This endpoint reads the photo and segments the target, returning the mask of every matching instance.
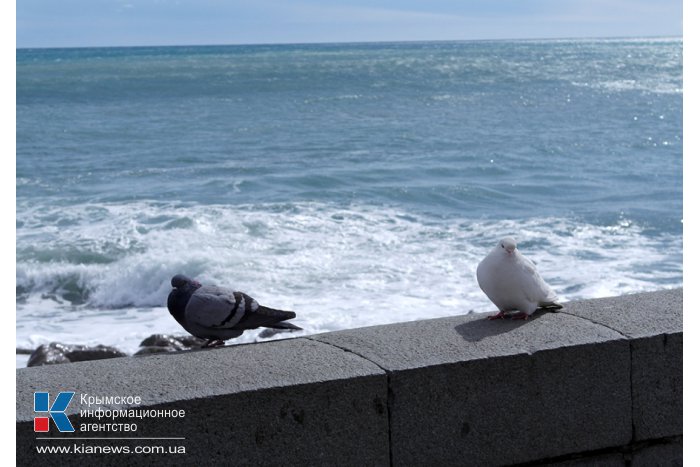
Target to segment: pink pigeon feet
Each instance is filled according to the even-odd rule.
[[[504,319],[505,313],[505,311],[501,311],[497,314],[492,316],[490,316],[486,319],[491,320],[500,319]]]

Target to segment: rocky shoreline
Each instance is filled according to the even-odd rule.
[[[30,355],[26,366],[28,367],[104,359],[129,356],[130,355],[112,346],[100,345],[92,346],[68,344],[57,342],[52,342],[48,344],[43,344],[35,349],[17,348],[16,355]],[[141,355],[187,351],[201,347],[207,341],[190,335],[153,334],[142,341],[139,345],[139,350],[135,352],[134,356]],[[277,334],[290,332],[286,330],[264,329],[258,336],[256,340],[269,338]]]

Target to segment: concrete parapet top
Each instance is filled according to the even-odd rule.
[[[604,326],[563,313],[537,313],[527,321],[487,320],[484,315],[459,316],[362,328],[315,335],[310,338],[348,350],[364,357],[388,371],[396,371],[414,368],[522,354],[531,354],[538,351],[570,346],[623,339],[622,335]]]
[[[171,426],[187,441],[187,456],[167,460],[182,465],[227,464],[234,458],[241,465],[437,465],[502,465],[572,459],[587,456],[624,461],[643,444],[676,457],[682,430],[682,289],[565,303],[560,313],[538,312],[527,321],[493,320],[475,314],[346,330],[284,340],[168,354],[149,355],[17,369],[17,424],[18,450],[28,463],[40,460],[32,449],[39,442],[32,430],[34,391],[67,391],[106,396],[139,395],[143,406],[186,410],[188,422]],[[139,433],[158,434],[165,430],[157,419],[140,420]],[[78,424],[91,418],[78,413],[83,407],[77,402],[66,413]],[[157,465],[160,457],[139,458],[140,464]],[[116,463],[117,457],[101,457],[99,462]],[[86,465],[95,460],[84,456]]]
[[[528,321],[486,320],[482,314],[476,314],[361,328],[315,335],[308,338],[328,343],[361,355],[388,371],[392,371],[461,361],[537,352],[543,350],[663,333],[682,332],[682,289],[565,303],[564,309],[559,313],[537,311]]]
[[[683,289],[661,290],[663,291],[633,294],[614,297],[571,302],[567,303],[564,312],[587,319],[613,329],[627,337],[633,338],[664,334],[681,333],[682,329]]]

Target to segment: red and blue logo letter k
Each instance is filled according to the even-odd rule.
[[[75,431],[65,412],[75,393],[73,392],[60,392],[53,403],[49,408],[49,392],[34,392],[34,412],[47,412],[50,417],[54,422],[60,432],[73,432]],[[49,417],[34,417],[34,432],[49,432]]]

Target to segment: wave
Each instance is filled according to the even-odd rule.
[[[122,205],[100,205],[98,217],[95,206],[85,205],[27,213],[17,236],[17,299],[20,304],[33,295],[41,295],[66,304],[105,308],[162,306],[170,288],[168,279],[177,272],[271,296],[335,297],[330,301],[346,302],[367,294],[378,297],[366,302],[391,306],[391,296],[457,297],[464,303],[485,304],[472,277],[476,266],[497,239],[506,234],[516,236],[524,252],[542,264],[543,274],[568,298],[584,298],[642,290],[681,282],[681,239],[673,236],[648,236],[641,227],[623,219],[612,225],[595,225],[565,218],[510,220],[469,220],[453,218],[434,218],[398,209],[367,205],[342,207],[317,203],[276,204],[257,206],[200,206],[140,202]],[[37,219],[53,219],[40,225]]]
[[[100,217],[90,205],[17,212],[26,222],[17,232],[17,345],[30,347],[56,340],[70,343],[114,345],[128,352],[137,351],[139,341],[153,333],[183,333],[165,309],[172,274],[185,273],[205,282],[223,285],[247,292],[262,303],[298,312],[296,322],[308,334],[365,326],[494,310],[475,280],[476,266],[500,236],[513,235],[518,239],[521,251],[536,262],[540,271],[564,301],[682,286],[682,239],[678,236],[651,234],[624,218],[610,225],[595,225],[570,218],[541,218],[498,220],[432,217],[400,209],[369,205],[342,206],[317,203],[300,203],[236,206],[215,205],[209,206],[138,202],[120,205],[100,205]],[[113,259],[106,262],[78,261],[101,253]],[[235,342],[249,342],[259,339],[252,331]],[[71,256],[61,252],[71,248],[81,253]],[[37,217],[54,220],[40,226]]]

